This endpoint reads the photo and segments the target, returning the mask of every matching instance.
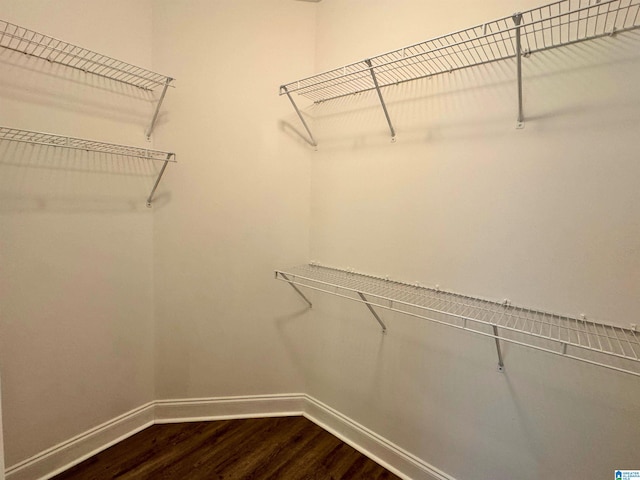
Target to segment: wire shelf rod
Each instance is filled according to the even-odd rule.
[[[614,327],[613,329],[612,329],[617,341],[621,351],[624,352],[625,352],[625,349],[622,343],[619,338],[615,329]]]
[[[633,337],[635,341],[634,343],[639,346],[640,346],[640,340],[638,338],[636,330],[631,330],[631,334]]]
[[[640,348],[640,341],[639,343],[635,330],[634,332],[632,329],[631,334],[635,341],[634,340],[634,344],[639,346]],[[634,348],[632,343],[627,339],[627,343],[628,341],[631,351],[632,351],[635,358],[638,359],[638,355],[636,352],[635,348]]]

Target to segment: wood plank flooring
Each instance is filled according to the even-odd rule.
[[[303,417],[274,418],[154,425],[56,476],[51,480],[148,480],[336,480],[341,479],[398,480],[400,479],[320,427]]]

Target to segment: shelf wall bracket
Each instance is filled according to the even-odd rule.
[[[493,331],[496,347],[498,359],[498,365],[497,370],[500,372],[504,372],[504,365],[503,358],[500,345],[499,334],[497,325],[492,325]]]
[[[297,293],[298,293],[309,306],[309,308],[312,308],[312,303],[301,291],[287,276],[287,275],[281,272],[276,272],[276,279],[279,274]]]
[[[377,313],[373,308],[367,299],[361,292],[357,292],[360,297],[382,328],[382,333],[385,334],[387,329],[387,327],[386,326]]]
[[[167,78],[163,87],[162,92],[156,106],[155,111],[150,124],[146,131],[146,136],[147,140],[150,140],[156,123],[159,112],[165,96],[168,88],[170,84],[173,79],[171,78]]]
[[[307,133],[309,138],[305,139],[309,144],[315,148],[317,148],[317,143],[301,112],[297,106],[286,86],[280,86],[281,92],[285,93],[290,101],[296,113],[300,119]]]
[[[391,141],[394,142],[396,141],[396,133],[390,118],[384,99],[382,95],[376,75],[372,63],[370,59],[366,59],[365,61],[370,71],[371,76],[383,110],[387,122],[391,133]]]
[[[518,107],[518,116],[516,126],[517,129],[524,129],[523,99],[522,82],[522,56],[521,33],[522,13],[517,13],[512,16],[512,18],[516,26],[515,32],[516,38],[516,50],[517,72]]]
[[[152,189],[147,199],[146,204],[147,207],[150,208],[152,207],[152,203],[153,197],[168,164],[171,159],[171,157],[175,157],[175,154],[171,153],[167,153],[167,157],[162,166],[158,176]]]

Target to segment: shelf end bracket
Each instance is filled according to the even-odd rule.
[[[517,72],[518,105],[518,116],[516,126],[517,129],[523,129],[525,125],[524,121],[523,106],[522,76],[522,56],[521,33],[522,13],[517,13],[512,16],[513,21],[516,26],[515,32],[516,38],[516,50]]]
[[[292,97],[286,86],[282,85],[279,89],[286,95],[290,101],[296,113],[300,119],[307,133],[309,138],[305,139],[309,144],[315,148],[317,148],[317,143],[301,112]]]
[[[308,304],[309,308],[312,308],[312,303],[300,290],[288,277],[285,273],[281,272],[276,272],[276,278],[279,274],[299,295],[300,295],[307,304]]]
[[[385,334],[387,329],[387,327],[386,326],[377,313],[373,308],[367,299],[361,292],[357,292],[360,297],[382,328],[382,333]]]
[[[167,77],[161,94],[156,106],[156,108],[150,124],[146,131],[146,136],[147,140],[150,140],[158,117],[159,112],[165,96],[168,88],[170,84],[173,79],[168,77]]]
[[[395,142],[396,137],[396,133],[392,123],[383,97],[377,79],[374,68],[370,59],[366,59],[365,62],[368,67],[377,93],[387,122],[389,127],[392,139],[391,141]]]
[[[151,209],[152,203],[153,197],[168,164],[172,156],[175,157],[175,153],[167,153],[167,157],[162,166],[154,185],[151,192],[148,197],[146,202],[146,206]]]

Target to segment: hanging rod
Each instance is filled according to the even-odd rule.
[[[172,78],[116,59],[64,41],[5,21],[0,20],[0,46],[11,50],[59,64],[147,90],[151,90],[159,86],[163,86],[172,82]]]
[[[296,286],[329,294],[365,304],[371,309],[375,307],[463,330],[495,339],[498,358],[498,371],[504,371],[504,360],[500,342],[507,342],[640,377],[640,332],[608,324],[516,306],[505,300],[501,303],[363,274],[312,264],[275,271],[275,278]]]
[[[164,162],[150,195],[147,199],[147,206],[151,207],[151,202],[156,189],[165,170],[168,162],[176,162],[175,153],[117,144],[108,143],[79,138],[34,131],[25,130],[8,127],[0,126],[0,141],[4,140],[8,141],[19,142],[43,146],[54,147],[98,153],[107,155],[129,157]]]

